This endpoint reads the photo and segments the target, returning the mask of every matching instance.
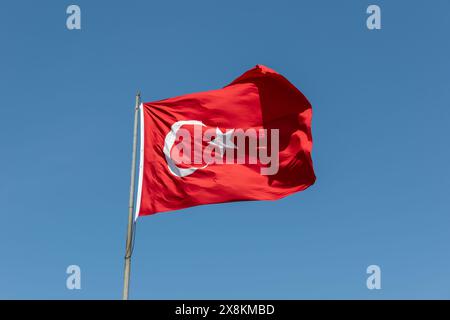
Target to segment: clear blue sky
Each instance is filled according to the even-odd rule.
[[[313,156],[318,182],[306,191],[275,202],[250,202],[198,207],[139,219],[132,268],[131,298],[340,298],[450,298],[450,156],[448,131],[450,120],[450,2],[445,0],[425,1],[117,1],[75,1],[82,9],[82,31],[66,30],[66,1],[19,1],[0,3],[0,255],[0,298],[116,299],[121,297],[131,151],[133,102],[136,90],[141,89],[145,102],[192,92],[219,88],[256,64],[264,64],[283,74],[305,94],[313,105]],[[370,31],[366,28],[366,7],[375,2],[382,10],[382,30]],[[77,263],[82,269],[82,290],[66,290],[66,266]],[[366,268],[373,263],[382,268],[382,290],[366,289]]]

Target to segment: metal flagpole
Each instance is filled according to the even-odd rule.
[[[138,119],[140,100],[140,92],[137,92],[135,99],[134,122],[133,138],[132,161],[131,172],[130,191],[129,202],[127,235],[126,240],[125,264],[124,269],[124,275],[123,300],[128,300],[129,292],[130,273],[131,261],[132,246],[134,227],[133,215],[134,207],[135,178],[136,166],[137,135],[138,125]]]

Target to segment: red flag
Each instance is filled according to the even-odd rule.
[[[251,200],[274,200],[305,189],[316,181],[311,156],[312,143],[311,128],[312,108],[305,96],[280,74],[264,66],[259,65],[245,73],[222,89],[186,95],[154,102],[141,104],[141,155],[136,213],[140,216],[205,204]]]

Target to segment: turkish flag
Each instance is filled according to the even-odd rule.
[[[311,157],[312,141],[311,128],[312,108],[305,96],[283,76],[264,66],[258,65],[221,89],[190,94],[158,101],[141,104],[141,149],[136,213],[136,217],[205,204],[252,200],[275,200],[307,188],[316,181]]]

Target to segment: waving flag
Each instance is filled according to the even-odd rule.
[[[136,217],[205,204],[251,200],[274,200],[305,189],[316,181],[311,156],[312,143],[311,128],[312,108],[305,96],[280,74],[264,66],[259,65],[245,73],[222,89],[192,94],[141,104],[141,152],[137,200]]]

